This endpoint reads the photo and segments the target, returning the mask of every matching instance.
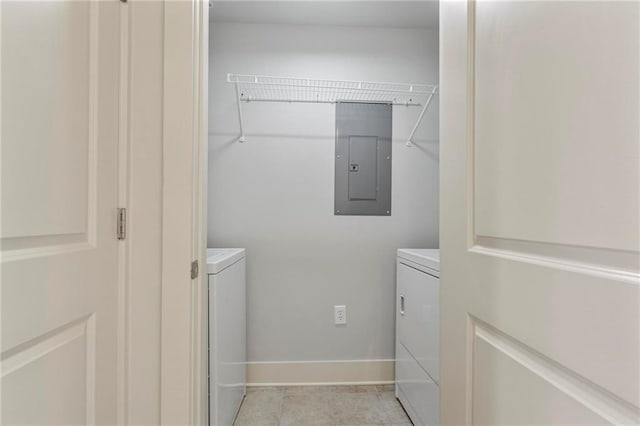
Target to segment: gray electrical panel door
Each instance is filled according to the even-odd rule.
[[[391,215],[391,162],[392,104],[369,103],[337,102],[336,108],[335,199],[334,214],[339,215]]]

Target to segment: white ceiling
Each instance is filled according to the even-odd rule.
[[[395,0],[379,1],[375,0],[363,1],[315,1],[311,0],[277,1],[264,0],[260,1],[250,1],[236,0],[214,1],[210,13],[210,21],[215,22],[315,25],[362,26],[412,28],[438,28],[438,0],[417,0],[411,1]]]

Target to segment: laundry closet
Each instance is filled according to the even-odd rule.
[[[216,424],[216,392],[236,381],[236,402],[219,402],[236,406],[219,424],[231,424],[246,385],[250,388],[289,386],[385,386],[393,393],[396,379],[396,321],[400,300],[396,285],[399,249],[435,249],[439,248],[438,9],[438,2],[310,2],[214,2],[210,8],[209,57],[208,248],[242,248],[244,321],[215,315],[238,310],[219,307],[226,301],[210,299],[210,368],[210,424]],[[246,346],[229,359],[216,352],[217,335]],[[224,378],[226,365],[245,362],[247,368],[234,378]],[[215,290],[211,279],[209,293],[230,294],[225,290]],[[225,268],[209,268],[221,277]],[[236,329],[231,336],[226,328],[230,323]]]

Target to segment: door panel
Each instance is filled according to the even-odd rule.
[[[118,242],[115,235],[115,220],[118,196],[118,127],[120,76],[120,2],[77,1],[27,2],[1,3],[2,83],[2,178],[0,243],[2,254],[2,424],[117,424],[117,380]]]
[[[444,2],[441,8],[441,144],[442,177],[441,206],[441,322],[441,419],[444,424],[542,424],[637,423],[640,419],[640,307],[639,110],[640,4],[636,2],[485,2]]]
[[[640,71],[638,61],[639,39],[637,2],[618,2],[592,1],[576,5],[565,2],[489,2],[477,2],[475,18],[475,127],[474,132],[475,210],[475,233],[480,236],[604,249],[637,251],[640,244],[638,194],[639,127],[638,78]],[[621,209],[620,200],[626,200]]]
[[[524,361],[516,355],[515,359],[510,357],[511,353],[505,351],[505,347],[498,343],[494,346],[481,338],[476,338],[474,342],[473,411],[475,424],[531,424],[546,425],[556,423],[576,425],[601,425],[607,423],[607,421],[566,393],[557,388],[537,372],[532,370],[528,364],[524,369],[519,361]]]
[[[64,239],[73,235],[87,242],[88,202],[88,191],[95,192],[95,181],[89,182],[88,176],[92,171],[88,163],[90,151],[95,151],[96,121],[89,118],[96,110],[95,73],[90,69],[96,67],[97,56],[92,56],[90,43],[96,39],[97,29],[91,19],[92,10],[90,2],[48,2],[37,5],[31,2],[10,2],[3,4],[2,17],[3,142],[2,188],[3,200],[13,207],[2,211],[2,237],[25,241],[29,237],[38,237],[28,246],[38,246],[45,236],[52,241]]]
[[[89,363],[94,347],[91,342],[94,337],[92,324],[82,321],[69,327],[64,327],[22,350],[15,350],[3,359],[2,375],[3,399],[3,424],[85,424],[87,414],[91,415],[94,393],[87,387],[89,378],[94,373],[93,368]]]

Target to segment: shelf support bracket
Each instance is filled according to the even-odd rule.
[[[438,86],[435,86],[429,96],[424,105],[424,106],[419,115],[416,123],[407,140],[406,145],[408,147],[412,146],[413,142],[413,138],[418,128],[422,121],[432,99],[437,90]]]
[[[240,136],[237,140],[242,143],[245,142],[244,124],[241,103],[241,97],[240,93],[239,84],[237,80],[235,83],[235,88],[237,99],[237,105],[239,121],[240,129]]]

